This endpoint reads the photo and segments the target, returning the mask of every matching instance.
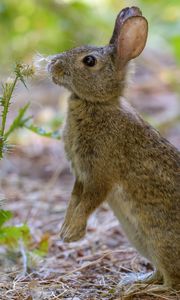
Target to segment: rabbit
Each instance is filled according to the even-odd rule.
[[[152,274],[148,274],[141,280],[149,283],[155,281],[161,286],[180,290],[180,153],[173,145],[160,135],[158,131],[140,117],[139,115],[123,97],[126,86],[130,61],[140,55],[145,46],[148,33],[148,23],[138,7],[127,7],[118,14],[112,36],[109,43],[105,47],[83,46],[53,56],[48,66],[48,71],[54,83],[66,87],[71,93],[68,104],[67,118],[63,134],[63,139],[68,160],[70,161],[75,177],[75,181],[64,222],[61,229],[60,235],[64,242],[73,242],[82,238],[85,234],[87,221],[89,217],[102,202],[107,201],[110,207],[119,220],[129,240],[136,249],[153,264],[155,270]]]

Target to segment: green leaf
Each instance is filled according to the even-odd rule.
[[[17,247],[18,246],[18,242],[21,238],[23,240],[26,245],[30,239],[31,240],[30,232],[28,226],[26,225],[22,225],[20,226],[15,226],[1,227],[0,230],[0,243],[1,245],[5,245],[11,248]]]
[[[51,132],[47,131],[44,129],[33,124],[24,124],[24,127],[37,134],[44,137],[50,137],[48,138],[59,139],[57,140],[61,139],[61,137],[58,131]]]
[[[11,219],[13,215],[12,214],[10,211],[8,211],[0,209],[0,227],[1,229],[2,225],[10,219]]]
[[[22,72],[22,65],[18,63],[17,62],[14,70],[14,71],[16,75],[17,78],[22,82],[26,89],[27,89],[27,86],[24,79]]]
[[[10,134],[15,130],[19,128],[24,126],[27,122],[28,121],[32,118],[32,116],[28,117],[25,119],[23,119],[26,112],[30,105],[30,103],[28,103],[25,105],[21,108],[20,108],[17,116],[13,121],[10,127],[6,133],[4,134],[4,138],[7,139]]]
[[[44,234],[41,238],[40,242],[38,243],[37,248],[32,252],[40,256],[44,256],[48,253],[49,245],[49,236],[46,232],[46,234]]]

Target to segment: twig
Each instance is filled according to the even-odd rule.
[[[27,273],[27,257],[24,245],[22,238],[19,242],[20,250],[22,256],[23,264],[23,271],[21,275],[22,276],[24,277]]]

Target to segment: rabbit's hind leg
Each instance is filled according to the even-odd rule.
[[[180,294],[180,274],[176,274],[175,272],[172,274],[168,274],[170,273],[166,274],[166,273],[162,275],[164,276],[164,282],[165,286],[166,286],[175,290],[179,292]]]

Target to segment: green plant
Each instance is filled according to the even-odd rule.
[[[0,98],[0,105],[2,109],[1,117],[0,138],[0,159],[2,159],[4,153],[7,148],[7,139],[12,132],[16,129],[21,126],[23,121],[24,115],[28,107],[27,104],[19,111],[18,115],[14,121],[13,120],[10,127],[6,132],[6,125],[8,112],[11,104],[11,101],[14,90],[17,84],[18,80],[22,81],[25,86],[24,75],[29,76],[33,75],[33,71],[29,66],[25,69],[22,65],[18,64],[17,64],[15,68],[15,78],[11,78],[7,80],[3,85],[2,83],[2,95]]]
[[[0,209],[0,244],[6,247],[8,255],[12,256],[13,253],[21,253],[23,264],[23,274],[25,275],[29,267],[30,268],[37,263],[35,262],[39,261],[38,257],[42,257],[47,254],[49,247],[49,234],[44,234],[39,242],[34,243],[31,235],[30,230],[27,224],[17,225],[18,226],[9,225],[5,225],[6,222],[10,220],[14,216],[11,212],[6,210]]]
[[[28,65],[17,64],[14,71],[15,75],[14,77],[7,80],[2,86],[2,96],[0,96],[0,106],[2,110],[1,114],[0,131],[0,159],[2,159],[5,152],[9,147],[8,143],[8,139],[11,134],[16,130],[23,127],[36,133],[39,135],[52,138],[60,139],[59,133],[55,132],[48,132],[41,128],[33,124],[32,116],[26,116],[30,103],[27,103],[22,107],[19,110],[16,117],[13,119],[7,130],[7,120],[8,114],[12,99],[13,93],[19,80],[24,84],[26,88],[25,78],[34,75],[34,68]],[[48,240],[47,236],[43,237],[40,242],[36,245],[32,247],[32,239],[29,227],[25,224],[18,226],[11,226],[13,225],[6,226],[5,223],[11,219],[14,215],[9,211],[0,208],[0,245],[4,245],[9,250],[15,249],[19,247],[21,248],[25,247],[25,249],[31,248],[28,253],[32,256],[34,254],[43,255],[47,253],[48,249]],[[22,256],[24,256],[25,251],[22,249]]]
[[[0,134],[0,159],[2,159],[4,152],[8,149],[8,144],[7,142],[9,135],[13,133],[16,129],[24,127],[42,136],[51,138],[60,139],[60,135],[57,131],[53,132],[48,132],[42,128],[39,127],[33,124],[32,120],[32,116],[25,116],[30,104],[30,103],[25,104],[22,108],[20,108],[17,115],[7,130],[6,129],[6,125],[8,112],[11,104],[11,100],[18,81],[21,81],[24,85],[26,87],[25,79],[23,78],[32,76],[34,73],[34,68],[28,65],[17,64],[15,68],[15,78],[8,79],[2,86],[3,95],[0,98],[0,105],[2,109],[1,117]]]
[[[12,218],[13,214],[9,211],[1,209],[0,212],[0,245],[6,245],[6,247],[10,248],[14,248],[18,246],[18,244],[19,240],[23,240],[25,243],[30,240],[31,236],[30,237],[30,232],[28,226],[25,224],[18,226],[5,226],[5,223]]]

